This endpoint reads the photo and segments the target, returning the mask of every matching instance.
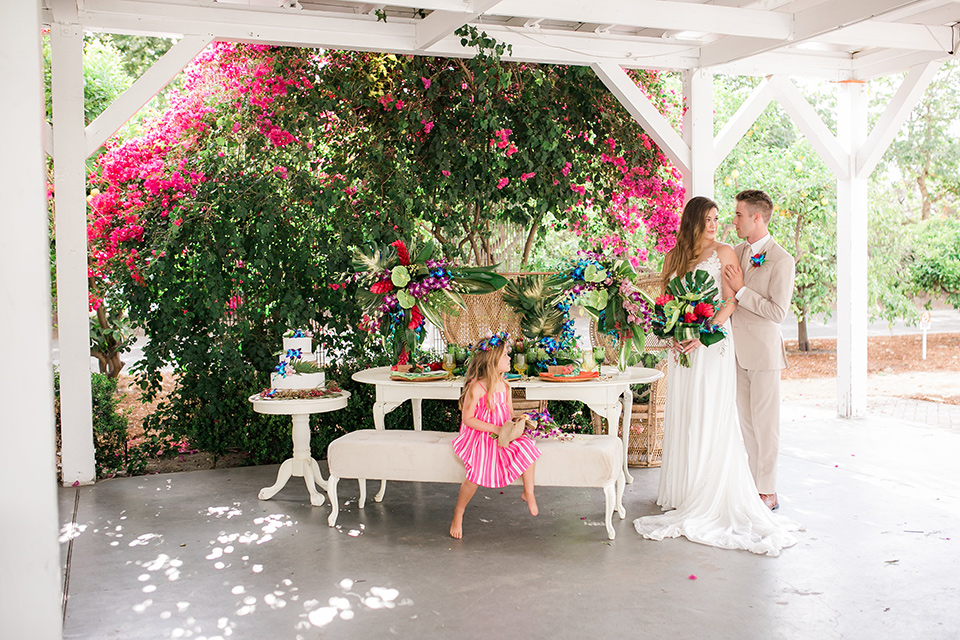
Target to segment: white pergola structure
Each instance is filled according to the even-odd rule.
[[[59,638],[53,419],[50,349],[48,236],[42,151],[54,157],[57,216],[56,249],[60,350],[63,480],[67,485],[94,481],[94,455],[90,407],[86,222],[84,161],[212,40],[220,40],[456,57],[471,56],[453,32],[467,22],[512,47],[512,60],[590,66],[682,172],[688,194],[713,196],[714,170],[773,99],[779,102],[834,172],[838,182],[838,413],[848,418],[863,416],[866,402],[867,179],[943,60],[954,56],[959,38],[960,4],[955,0],[484,0],[394,0],[389,3],[340,0],[11,0],[0,3],[0,64],[7,93],[0,105],[0,118],[7,131],[0,153],[5,231],[0,238],[0,315],[5,335],[0,383],[8,398],[0,405],[0,423],[10,455],[4,467],[4,514],[32,514],[0,529],[0,550],[14,549],[9,574],[29,576],[16,585],[0,583],[0,614],[14,637]],[[83,31],[179,37],[179,42],[103,114],[85,127],[82,62]],[[687,108],[682,134],[677,132],[626,76],[625,67],[682,71]],[[732,118],[714,135],[712,76],[717,73],[765,77]],[[827,128],[789,77],[802,76],[842,84],[836,136]],[[872,78],[906,71],[903,84],[872,131],[868,131],[864,82]],[[52,57],[53,127],[44,123],[40,26],[50,27]]]

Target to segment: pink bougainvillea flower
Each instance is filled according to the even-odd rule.
[[[499,180],[497,184],[497,189],[502,189],[509,184],[509,178],[505,177]]]
[[[697,576],[693,574],[692,574],[688,576],[689,581],[690,580],[696,580],[697,578]]]
[[[536,176],[536,172],[528,172],[530,173],[525,173],[521,174],[521,181],[525,181]]]
[[[441,170],[441,174],[445,176],[450,176],[451,174],[451,172],[447,170]]]
[[[432,121],[428,122],[428,121],[422,119],[421,121],[424,126],[425,133],[429,134],[433,128],[434,127],[434,123]]]
[[[421,77],[421,79],[424,85],[424,89],[426,90],[430,88],[432,82],[430,78]]]

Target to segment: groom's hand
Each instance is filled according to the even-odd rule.
[[[735,292],[739,291],[744,285],[743,273],[739,265],[740,264],[728,264],[724,266],[722,275],[728,287]]]

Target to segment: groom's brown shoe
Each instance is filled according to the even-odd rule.
[[[779,509],[779,504],[777,494],[759,494],[764,503],[771,511],[775,511]]]

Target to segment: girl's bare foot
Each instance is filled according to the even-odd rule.
[[[538,516],[538,508],[537,503],[535,497],[533,493],[528,494],[524,492],[521,497],[528,505],[528,507],[532,516]]]
[[[458,539],[462,539],[462,526],[463,514],[459,514],[455,512],[451,525],[450,530],[450,534],[452,538]]]

